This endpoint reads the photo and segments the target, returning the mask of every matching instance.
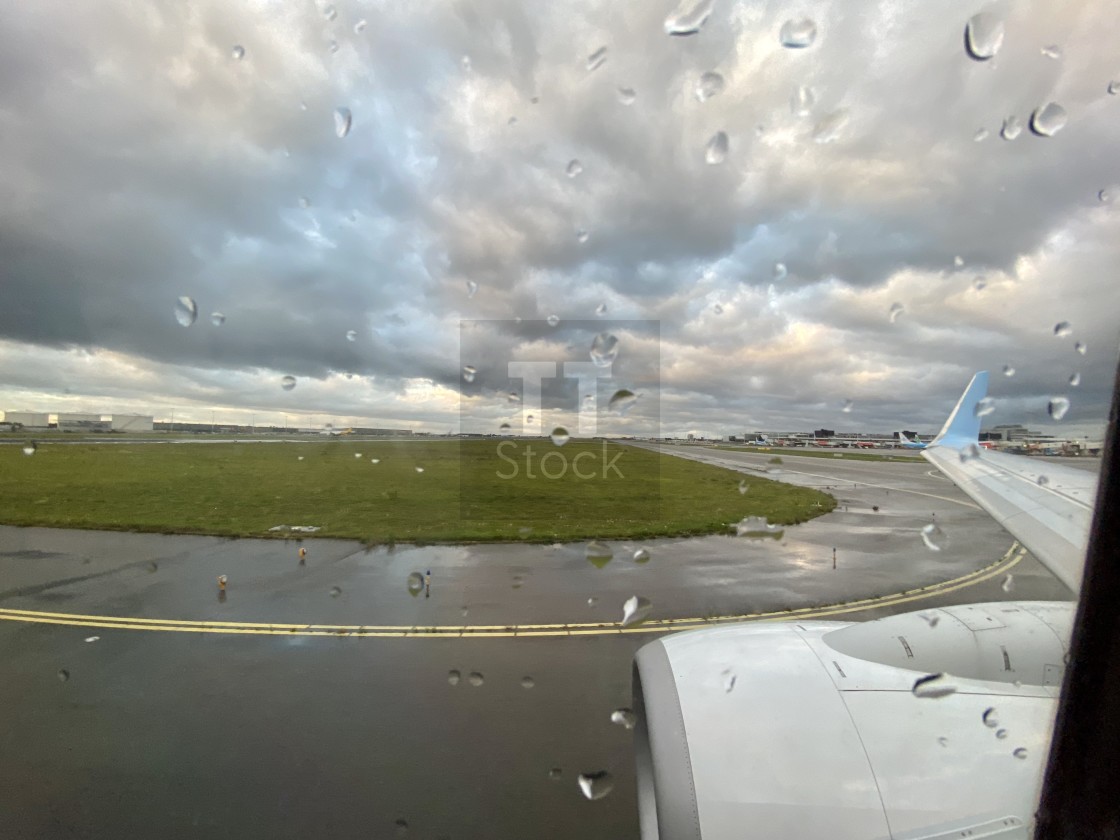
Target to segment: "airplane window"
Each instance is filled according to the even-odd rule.
[[[539,4],[378,0],[62,4],[8,4],[0,33],[0,559],[0,836],[741,837],[1025,837],[1033,828],[1064,679],[1104,649],[1072,638],[1078,603],[1106,585],[1084,558],[1108,547],[1093,527],[1120,339],[1111,284],[1120,264],[1120,69],[1110,44],[1120,13],[1111,3],[751,3],[735,0]]]

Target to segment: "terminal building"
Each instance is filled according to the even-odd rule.
[[[46,429],[50,426],[48,413],[16,411],[4,411],[4,425],[14,428],[37,429]]]

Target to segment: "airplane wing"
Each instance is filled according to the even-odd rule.
[[[976,411],[987,393],[988,373],[984,370],[975,375],[936,439],[921,454],[975,501],[1019,541],[1062,582],[1075,592],[1079,591],[1097,487],[1097,478],[1093,473],[1033,458],[981,449],[977,443],[981,420]]]

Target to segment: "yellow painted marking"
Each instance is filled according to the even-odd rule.
[[[664,632],[668,630],[694,629],[731,623],[755,621],[788,621],[832,616],[924,600],[975,585],[1001,575],[1018,564],[1027,551],[1015,541],[1001,559],[991,565],[951,580],[893,594],[832,605],[723,616],[655,619],[634,627],[623,628],[619,623],[594,623],[454,626],[344,625],[226,622],[74,614],[0,608],[0,620],[109,629],[248,635],[397,638],[491,638],[573,636]]]

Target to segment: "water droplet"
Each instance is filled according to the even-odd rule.
[[[1062,420],[1070,408],[1070,400],[1065,397],[1059,396],[1051,399],[1048,404],[1048,412],[1051,418],[1056,421]]]
[[[1114,202],[1115,197],[1115,193],[1112,189],[1106,188],[1099,191],[1097,195],[1099,202],[1106,204],[1110,204]]]
[[[735,685],[737,677],[730,669],[726,669],[720,673],[723,680],[723,685],[725,693],[731,693]]]
[[[796,116],[801,117],[809,115],[815,103],[815,95],[811,87],[805,86],[798,86],[791,97],[790,104],[791,112]]]
[[[1108,83],[1107,90],[1108,94],[1113,95],[1117,95],[1120,91],[1120,80],[1115,80]]]
[[[583,172],[583,167],[581,163],[578,159],[572,159],[567,165],[565,170],[566,174],[569,178],[575,178]]]
[[[587,602],[588,606],[593,607],[597,605],[598,601],[597,597],[588,597]]]
[[[34,455],[37,450],[37,444],[33,441],[29,441],[22,446],[22,453],[26,456],[30,456]]]
[[[560,320],[558,316],[554,314],[548,316],[546,320],[547,324],[551,327],[555,327],[559,324]]]
[[[999,725],[994,707],[988,707],[982,714],[982,721],[986,727],[994,729],[998,727]]]
[[[311,205],[311,202],[309,198],[305,196],[301,196],[298,200],[298,205],[303,209],[309,209]]]
[[[336,136],[340,139],[345,138],[351,130],[352,120],[352,115],[350,110],[345,107],[338,107],[334,112],[334,124]]]
[[[1013,575],[1008,573],[1001,584],[1001,588],[1004,593],[1010,593],[1013,588]]]
[[[549,779],[554,781],[562,779],[562,769],[559,767],[554,767],[549,770],[548,775]]]
[[[940,620],[940,616],[936,613],[919,613],[920,617],[928,624],[931,629],[936,628]]]
[[[974,142],[981,142],[985,140],[990,136],[990,131],[986,128],[980,128],[974,133],[973,138]]]
[[[1048,486],[1049,480],[1047,476],[1043,475],[1039,475],[1036,480],[1037,485],[1041,487]]]
[[[585,557],[590,563],[600,569],[606,566],[613,558],[613,550],[607,545],[598,541],[590,541],[585,548]]]
[[[776,524],[770,524],[765,517],[753,516],[747,516],[735,524],[736,535],[741,537],[754,538],[780,538],[784,532],[784,528]]]
[[[576,230],[576,238],[578,243],[582,244],[587,242],[589,238],[589,233],[586,229],[580,228]]]
[[[506,423],[502,423],[499,427],[499,434],[505,436],[509,435],[511,432],[511,428],[510,424]]]
[[[921,530],[921,537],[928,550],[935,552],[941,552],[947,545],[947,536],[943,530],[935,523],[927,523]]]
[[[194,324],[197,317],[197,305],[193,298],[186,296],[182,296],[177,299],[174,311],[175,317],[178,323],[184,327],[189,327]]]
[[[520,682],[522,688],[527,689],[532,689],[535,685],[534,679],[530,676],[524,676]]]
[[[619,87],[617,90],[619,101],[624,105],[630,106],[636,99],[636,92],[634,89],[626,87]]]
[[[58,679],[62,682],[67,682],[70,677],[70,672],[66,669],[60,669],[57,673]]]
[[[1053,59],[1060,59],[1062,56],[1061,48],[1057,45],[1049,45],[1041,48],[1040,51],[1043,56]]]
[[[1006,377],[1010,377],[1014,376],[1016,371],[1014,367],[1010,365],[1004,365],[1002,369],[1003,375]]]
[[[943,736],[939,736],[937,740],[939,745],[943,747],[947,747],[949,743],[949,739]]]
[[[380,463],[380,459],[378,458],[370,458],[368,462],[375,465]]]
[[[154,573],[158,571],[158,563],[155,561],[150,561],[148,565],[148,569],[150,573]]]
[[[397,837],[403,837],[407,836],[409,826],[406,820],[402,819],[397,819],[394,824],[396,830],[395,832]]]
[[[101,637],[98,635],[95,635],[87,637],[83,640],[87,643],[94,643],[100,640]]]
[[[1050,137],[1065,127],[1068,121],[1068,115],[1064,108],[1055,102],[1049,102],[1035,110],[1032,114],[1030,120],[1030,128],[1037,136]]]
[[[702,74],[695,85],[694,94],[696,99],[700,102],[704,102],[712,98],[722,92],[725,87],[725,80],[723,76],[717,72],[709,71]]]
[[[1006,739],[1008,733],[1006,729],[998,729],[995,734],[998,739]]]
[[[510,391],[507,396],[507,403],[519,403],[521,400],[521,398],[517,391]]]
[[[300,455],[302,456],[297,456],[297,460],[299,461],[303,461],[304,460],[304,456]]]
[[[927,699],[939,699],[954,693],[958,690],[949,680],[948,674],[940,673],[926,675],[917,679],[913,685],[912,692],[916,697]]]
[[[472,686],[477,687],[483,685],[484,681],[483,675],[480,672],[474,671],[468,675],[468,681]]]
[[[1079,372],[1075,372],[1070,375],[1068,382],[1071,387],[1076,387],[1080,385],[1081,380],[1081,376]]]
[[[1028,755],[1027,748],[1020,747],[1015,749],[1012,754],[1015,758],[1020,759],[1026,759]]]
[[[1008,141],[1014,140],[1021,134],[1022,128],[1022,124],[1017,116],[1012,115],[1004,119],[1000,133],[1002,138]]]
[[[895,302],[891,306],[888,314],[890,323],[895,323],[899,317],[905,313],[905,307],[900,303]]]
[[[785,22],[780,29],[779,38],[783,47],[796,49],[809,47],[814,43],[817,33],[816,25],[809,17],[801,19],[792,19]]]
[[[608,51],[608,47],[602,46],[590,54],[587,58],[586,63],[586,67],[589,72],[598,69],[607,59]]]
[[[353,30],[355,34],[360,34],[366,29],[367,25],[367,21],[365,19],[361,19],[354,25]]]
[[[551,440],[555,446],[560,447],[566,444],[570,439],[570,434],[566,428],[558,426],[559,427],[554,428],[550,435]]]
[[[958,255],[954,257],[953,261],[955,268],[961,268],[964,264],[964,259]]]
[[[651,558],[650,552],[645,547],[641,547],[634,551],[632,560],[636,563],[641,564],[648,563]]]
[[[240,45],[235,45],[231,51],[231,57],[235,60],[239,61],[243,59],[246,53],[245,48]]]
[[[590,349],[590,357],[595,366],[603,368],[610,367],[617,357],[619,350],[618,340],[614,335],[604,332],[595,336]]]
[[[608,308],[605,303],[601,303],[595,310],[595,314],[600,317],[604,316],[608,313]]]
[[[1061,321],[1054,326],[1053,333],[1055,337],[1064,337],[1072,333],[1072,328],[1069,322]]]
[[[340,47],[339,43],[333,39],[329,41],[328,46],[329,52],[333,53],[337,53],[339,51]]]
[[[222,325],[226,322],[226,317],[223,313],[219,312],[213,312],[210,317],[211,322],[213,326],[217,327]]]
[[[721,131],[715,134],[708,142],[705,148],[705,162],[710,165],[716,165],[721,164],[725,161],[729,148],[729,143],[728,136],[725,132]]]
[[[714,0],[682,0],[677,8],[665,18],[663,25],[665,33],[672,36],[687,36],[695,34],[704,26],[712,11]]]
[[[965,38],[966,50],[973,59],[980,61],[986,60],[995,56],[1001,48],[1004,37],[1004,23],[1001,19],[990,13],[983,12],[975,15],[968,20],[966,27]]]
[[[324,17],[329,21],[333,21],[337,17],[337,13],[335,8],[333,5],[329,5],[323,8],[323,13]]]
[[[987,279],[983,276],[978,276],[973,280],[973,285],[976,291],[982,291],[986,288],[987,284]]]
[[[612,724],[620,725],[628,730],[632,730],[636,723],[636,715],[630,708],[621,708],[613,711],[610,716],[610,720]]]
[[[458,685],[461,679],[461,675],[460,671],[456,670],[451,670],[448,674],[448,681],[450,685],[454,686]]]
[[[1075,351],[1079,354],[1084,356],[1087,352],[1087,345],[1082,342],[1076,342],[1074,346]]]
[[[990,397],[982,397],[977,403],[974,408],[974,415],[977,417],[983,417],[991,414],[996,409],[995,400]]]
[[[408,575],[406,583],[408,592],[415,597],[423,590],[424,584],[423,575],[418,572],[413,572]]]
[[[959,458],[961,463],[965,463],[980,458],[981,454],[981,449],[977,444],[973,443],[964,447],[959,450]]]
[[[595,773],[580,773],[578,780],[579,787],[585,797],[590,800],[602,799],[612,791],[614,784],[614,779],[608,771],[600,771]]]
[[[468,299],[473,298],[479,287],[477,282],[473,281],[467,281],[466,285],[468,293]]]
[[[425,472],[425,468],[421,466],[415,466],[415,469],[414,467],[416,473],[421,474]]]
[[[780,261],[774,264],[772,271],[773,280],[779,281],[785,279],[788,275],[788,270],[786,265]]]
[[[286,375],[281,378],[281,386],[284,391],[292,391],[296,386],[296,378],[290,375]]]
[[[846,399],[842,401],[841,408],[842,413],[851,413],[854,404],[852,400]]]
[[[638,396],[628,389],[620,389],[611,397],[608,403],[608,409],[623,415],[633,406],[638,398]]]
[[[339,597],[342,593],[341,588],[337,586],[333,586],[329,591],[330,596],[334,598]]]
[[[827,115],[815,125],[811,136],[814,142],[821,144],[825,144],[833,142],[841,136],[849,121],[849,112],[842,108]]]
[[[749,489],[749,486],[746,480],[741,480],[738,485],[738,491],[741,495],[747,493]]]
[[[473,383],[475,379],[477,371],[475,367],[469,365],[462,367],[462,375],[464,380],[468,383]]]
[[[358,335],[356,330],[348,330],[345,334],[346,340],[350,342],[356,342]]]

